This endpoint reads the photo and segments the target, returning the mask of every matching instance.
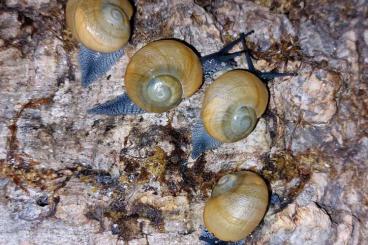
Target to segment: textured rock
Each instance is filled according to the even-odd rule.
[[[368,140],[368,87],[367,83],[368,43],[367,1],[363,0],[345,1],[286,1],[263,0],[195,1],[189,0],[135,1],[134,33],[130,42],[124,49],[125,54],[107,74],[87,88],[81,87],[76,45],[68,37],[64,23],[65,1],[27,1],[7,0],[0,7],[0,206],[0,244],[202,244],[199,239],[203,229],[202,213],[204,204],[215,181],[226,173],[241,169],[250,169],[259,173],[268,181],[272,193],[271,204],[263,222],[243,243],[266,244],[363,244],[368,238],[367,178]],[[132,116],[110,117],[86,114],[87,109],[123,93],[125,68],[133,54],[148,42],[162,38],[179,38],[189,43],[203,55],[216,51],[243,32],[255,30],[248,43],[257,58],[255,65],[260,70],[296,71],[298,76],[279,78],[267,83],[271,96],[268,109],[250,136],[235,144],[225,144],[195,160],[191,159],[190,129],[198,119],[203,93],[212,79],[207,79],[198,92],[167,113]],[[244,60],[238,57],[238,68],[246,68]]]
[[[21,23],[18,21],[18,17],[17,13],[11,13],[5,12],[0,15],[1,24],[0,28],[1,30],[0,35],[1,35],[3,39],[8,39],[17,37],[19,35]]]
[[[284,16],[286,15],[271,13],[266,7],[262,7],[249,1],[223,1],[219,0],[213,2],[213,9],[210,10],[217,22],[217,26],[221,30],[223,35],[235,36],[242,32],[246,32],[250,30],[255,30],[258,35],[251,36],[250,39],[258,44],[261,50],[267,50],[275,42],[280,41],[283,36],[291,35],[295,35],[294,29],[289,20]]]
[[[282,244],[288,241],[292,244],[327,244],[331,230],[331,221],[325,211],[322,210],[312,203],[305,207],[301,207],[297,208],[294,204],[291,204],[280,213],[276,215],[275,220],[269,221],[273,223],[269,229],[270,232],[274,232],[277,234],[271,238],[269,242],[273,244]],[[277,226],[276,230],[272,229]]]

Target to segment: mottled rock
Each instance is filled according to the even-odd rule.
[[[235,37],[242,32],[247,32],[254,29],[256,35],[251,36],[249,39],[257,43],[262,50],[267,50],[275,42],[279,42],[284,36],[291,35],[293,36],[295,33],[294,29],[289,20],[283,14],[271,14],[268,9],[260,6],[249,1],[223,1],[219,0],[214,2],[211,11],[216,21],[218,28],[222,31],[223,35],[228,35]]]
[[[17,37],[19,35],[21,23],[18,20],[18,14],[13,12],[13,13],[4,12],[0,14],[0,37],[5,40]]]
[[[81,86],[76,44],[67,39],[64,19],[65,1],[24,1],[6,0],[0,11],[0,204],[0,244],[201,244],[199,237],[203,229],[202,210],[214,184],[223,174],[242,169],[250,169],[261,174],[269,184],[272,201],[263,222],[244,242],[259,244],[363,244],[368,238],[367,178],[368,140],[367,132],[368,118],[368,90],[366,69],[368,49],[366,5],[365,0],[343,1],[243,1],[239,0],[219,1],[166,0],[162,1],[143,0],[135,1],[134,33],[130,42],[124,49],[125,54],[109,72],[86,89]],[[198,119],[204,92],[213,79],[207,79],[201,89],[190,98],[184,99],[178,107],[166,113],[113,117],[86,114],[87,109],[124,93],[124,73],[131,56],[148,42],[163,38],[179,38],[190,44],[203,55],[216,51],[243,32],[256,30],[247,40],[254,53],[256,67],[263,71],[277,70],[291,72],[297,72],[297,76],[274,79],[267,84],[271,96],[268,109],[250,136],[234,144],[224,144],[195,160],[191,159],[191,128]],[[237,68],[248,68],[241,56],[237,61]]]
[[[306,18],[302,18],[300,24],[300,43],[301,47],[306,54],[313,57],[324,55],[325,56],[332,56],[336,50],[336,40],[330,35],[331,34],[322,28],[325,28],[317,25],[314,25],[311,21]]]
[[[17,7],[24,8],[28,7],[36,9],[38,9],[42,6],[47,6],[47,4],[50,4],[50,0],[40,0],[42,1],[30,0],[21,1],[15,0],[6,0],[5,3],[8,7],[13,7],[13,8]]]

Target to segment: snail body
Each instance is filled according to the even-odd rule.
[[[125,75],[125,85],[128,96],[134,103],[147,112],[154,112],[159,113],[164,112],[178,105],[183,97],[188,97],[195,93],[201,85],[203,77],[202,66],[199,58],[193,50],[181,42],[174,40],[160,40],[152,42],[145,46],[135,53],[127,67]]]
[[[208,134],[217,140],[224,143],[229,143],[238,141],[246,137],[251,133],[255,126],[258,118],[263,114],[267,107],[269,96],[268,91],[265,85],[256,75],[244,70],[232,70],[222,75],[211,84],[205,93],[201,114],[203,124]]]
[[[237,241],[243,239],[253,231],[263,218],[267,209],[268,203],[268,189],[266,184],[260,176],[250,171],[242,171],[235,173],[226,175],[221,178],[213,189],[210,199],[206,203],[204,209],[203,217],[206,228],[218,238],[224,241]]]
[[[69,0],[66,9],[66,20],[68,28],[70,29],[74,38],[93,51],[102,52],[114,52],[121,48],[128,42],[130,35],[130,24],[129,22],[133,14],[133,8],[128,0]]]

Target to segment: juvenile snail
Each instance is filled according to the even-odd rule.
[[[205,128],[212,137],[221,142],[228,143],[239,141],[249,135],[255,127],[257,120],[265,111],[268,103],[269,97],[267,89],[263,82],[256,75],[244,70],[232,70],[224,74],[214,81],[208,88],[205,93],[204,100],[202,106],[201,117]]]
[[[182,41],[171,39],[154,41],[148,44],[135,53],[128,64],[125,75],[125,85],[127,94],[122,95],[113,100],[89,110],[90,113],[100,114],[115,115],[149,112],[161,113],[169,110],[178,105],[182,99],[191,96],[199,89],[203,82],[203,74],[210,75],[226,66],[231,66],[233,62],[234,57],[240,55],[243,51],[231,53],[228,52],[233,46],[241,41],[248,34],[242,34],[240,38],[227,45],[218,52],[202,57],[201,57],[186,44]]]
[[[181,42],[174,40],[158,40],[150,43],[141,49],[132,57],[130,62],[127,67],[125,75],[125,82],[126,90],[130,99],[137,105],[147,112],[154,112],[159,113],[164,112],[178,105],[183,97],[189,97],[198,90],[202,83],[203,76],[201,63],[199,58],[191,49]]]
[[[265,112],[269,98],[268,90],[264,83],[276,77],[287,76],[293,76],[293,73],[263,72],[257,70],[254,66],[251,57],[250,51],[245,47],[246,58],[248,65],[248,70],[234,70],[227,72],[214,81],[206,90],[201,112],[201,121],[197,122],[192,129],[192,142],[193,148],[191,157],[194,159],[198,157],[204,152],[211,149],[215,149],[223,143],[229,143],[238,141],[248,136],[253,130],[256,125],[258,118]],[[245,38],[243,44],[245,45]]]
[[[206,228],[222,241],[237,241],[243,239],[253,231],[262,220],[266,212],[269,198],[267,185],[259,175],[249,171],[243,171],[226,175],[221,178],[213,189],[210,199],[206,203],[204,209],[203,217]]]
[[[127,42],[130,36],[130,25],[129,21],[133,14],[133,8],[128,0],[69,0],[66,9],[66,20],[68,28],[70,29],[74,38],[90,49],[97,52],[113,52],[123,47]]]
[[[66,20],[67,26],[76,40],[81,43],[78,58],[82,75],[81,80],[83,86],[86,87],[102,76],[122,57],[123,53],[122,47],[128,42],[131,31],[129,22],[133,14],[133,7],[128,0],[69,0],[66,7]]]

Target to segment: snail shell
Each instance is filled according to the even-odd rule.
[[[243,239],[253,231],[260,222],[264,216],[268,205],[268,189],[266,184],[260,176],[250,171],[243,171],[226,175],[221,178],[213,189],[211,197],[205,205],[203,217],[206,228],[218,238],[224,241],[237,241]]]
[[[133,8],[128,0],[69,0],[66,9],[66,20],[68,28],[70,29],[74,38],[90,49],[99,52],[113,52],[123,47],[128,42],[130,35],[130,25],[129,21],[133,13]]]
[[[158,40],[150,43],[135,53],[127,67],[125,75],[125,87],[130,99],[141,108],[148,112],[154,112],[159,113],[167,111],[179,104],[183,97],[189,97],[198,90],[202,83],[203,72],[201,63],[199,57],[187,46],[181,42],[174,40]]]
[[[256,75],[244,70],[232,70],[222,75],[211,84],[205,93],[201,114],[202,120],[205,128],[208,133],[217,140],[221,142],[227,143],[239,141],[249,135],[255,127],[257,120],[264,112],[267,106],[269,97],[267,89],[263,82]]]

